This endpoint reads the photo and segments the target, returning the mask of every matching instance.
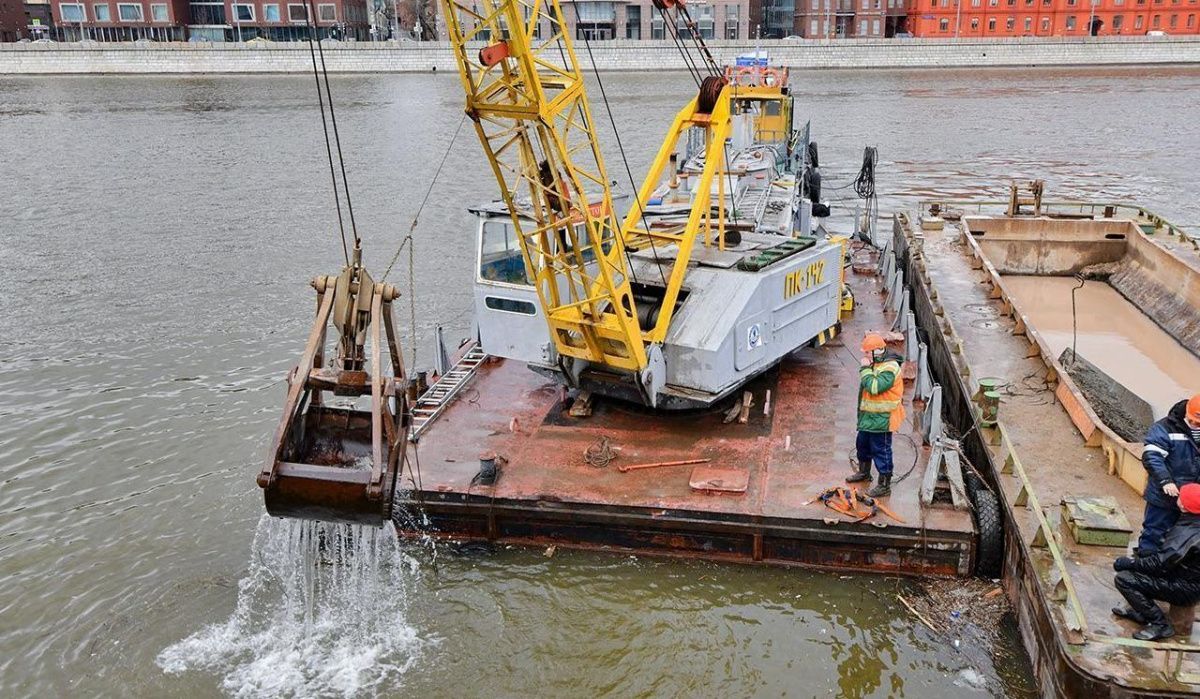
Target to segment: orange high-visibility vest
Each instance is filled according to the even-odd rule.
[[[877,394],[871,394],[865,388],[861,391],[859,408],[863,413],[889,414],[889,431],[896,432],[902,424],[905,416],[905,412],[902,404],[904,389],[904,383],[899,362],[890,360],[869,368],[872,373],[893,372],[895,377],[893,384],[889,389]]]

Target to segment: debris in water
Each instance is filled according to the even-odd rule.
[[[262,516],[257,527],[248,575],[240,581],[236,607],[229,620],[206,627],[160,652],[156,662],[166,673],[207,672],[220,676],[222,689],[231,696],[347,696],[372,693],[382,686],[390,686],[413,666],[426,643],[408,623],[408,599],[418,575],[417,561],[403,552],[393,529]]]
[[[550,558],[554,556],[556,552],[556,546],[551,544],[544,552],[544,557]]]

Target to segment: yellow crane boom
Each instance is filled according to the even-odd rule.
[[[559,355],[640,373],[648,364],[645,344],[637,319],[620,229],[612,204],[610,185],[596,137],[582,75],[558,0],[443,0],[446,22],[466,96],[466,106],[510,212],[530,280],[534,284]]]

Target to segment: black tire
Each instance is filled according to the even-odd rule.
[[[980,487],[972,496],[975,518],[979,536],[974,574],[979,577],[993,579],[1001,577],[1004,556],[1004,544],[1003,525],[999,504],[995,494]]]

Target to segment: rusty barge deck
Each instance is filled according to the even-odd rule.
[[[659,415],[613,401],[597,401],[590,417],[571,417],[565,391],[518,362],[496,359],[479,365],[471,382],[422,433],[416,448],[420,473],[409,479],[410,491],[397,497],[397,511],[420,509],[438,536],[538,545],[552,544],[733,561],[793,564],[918,574],[967,575],[973,570],[977,536],[970,512],[936,504],[923,508],[918,493],[930,454],[913,431],[912,389],[906,397],[909,419],[895,442],[896,475],[913,470],[885,502],[903,523],[878,514],[867,522],[851,522],[812,499],[823,489],[844,483],[855,438],[858,360],[857,341],[867,330],[891,328],[878,280],[872,275],[847,275],[859,305],[842,323],[842,334],[823,345],[799,351],[748,385],[754,399],[745,424],[723,422],[724,410]],[[745,479],[744,493],[711,492],[691,486],[695,468],[714,468],[729,482]],[[497,483],[487,487],[474,482],[482,452],[498,455],[502,465]],[[603,468],[589,464],[584,454],[606,437],[616,459]],[[620,472],[619,465],[708,458],[709,463]],[[396,520],[401,530],[408,528],[402,515]]]

